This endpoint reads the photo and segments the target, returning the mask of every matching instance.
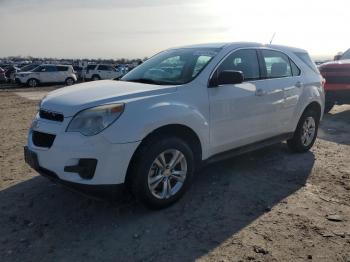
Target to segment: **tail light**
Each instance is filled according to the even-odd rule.
[[[326,83],[326,79],[324,78],[322,78],[321,83],[322,87],[324,88]]]

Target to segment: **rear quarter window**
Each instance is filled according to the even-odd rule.
[[[310,69],[314,71],[315,73],[320,74],[318,69],[315,63],[313,62],[308,53],[304,52],[295,52],[294,54],[307,65]]]

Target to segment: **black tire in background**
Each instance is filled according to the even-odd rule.
[[[28,86],[34,88],[38,86],[39,85],[39,81],[37,80],[38,79],[32,78],[28,80],[27,83]]]
[[[130,190],[139,201],[149,208],[154,209],[159,209],[167,207],[176,202],[187,190],[191,184],[195,170],[195,160],[193,152],[189,145],[180,138],[174,137],[160,136],[162,137],[152,137],[147,139],[141,144],[132,160],[126,183]],[[185,159],[187,168],[185,178],[182,183],[182,185],[176,193],[166,198],[161,199],[156,197],[149,184],[150,174],[155,161],[159,155],[165,152],[171,151],[174,150],[181,153]],[[175,180],[177,184],[179,180]],[[164,183],[163,181],[159,183]]]
[[[65,80],[65,84],[68,86],[74,85],[75,82],[73,78],[70,77]]]
[[[303,114],[300,119],[297,126],[292,139],[287,140],[288,147],[294,152],[300,153],[308,151],[313,145],[317,137],[320,116],[319,112],[316,111],[312,109],[307,109]],[[307,132],[311,129],[312,124],[313,125],[314,131],[312,137],[306,135],[311,132]],[[305,127],[310,125],[310,129],[305,130]],[[305,136],[309,138],[307,142],[304,138],[305,138]]]

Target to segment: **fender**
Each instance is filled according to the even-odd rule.
[[[175,101],[169,101],[170,96],[166,98],[155,97],[148,99],[142,99],[138,101],[134,101],[127,104],[125,111],[121,118],[116,121],[113,128],[106,129],[105,136],[113,143],[129,143],[143,140],[144,138],[155,130],[166,125],[177,124],[188,127],[196,133],[200,141],[202,149],[202,158],[204,159],[208,157],[209,134],[209,123],[205,116],[196,108],[188,103],[188,101],[181,102]],[[118,132],[121,136],[116,136],[114,132]],[[160,101],[152,101],[155,99]],[[131,120],[135,118],[135,122]]]
[[[290,127],[290,130],[294,132],[296,128],[300,118],[305,110],[311,103],[315,102],[319,104],[321,108],[321,120],[323,116],[324,106],[324,92],[322,87],[319,87],[319,83],[318,82],[316,83],[312,83],[303,87],[303,90],[301,94],[300,93],[300,98],[294,112]]]

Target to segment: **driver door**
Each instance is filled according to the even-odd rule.
[[[270,91],[264,80],[260,80],[260,69],[257,50],[253,49],[240,49],[229,55],[219,66],[214,76],[225,70],[241,71],[244,76],[244,81],[239,84],[227,84],[209,88],[208,89],[210,108],[210,142],[215,153],[224,151],[263,140],[271,136],[269,125],[273,125],[271,118],[273,114],[273,104],[272,97],[267,95]]]

